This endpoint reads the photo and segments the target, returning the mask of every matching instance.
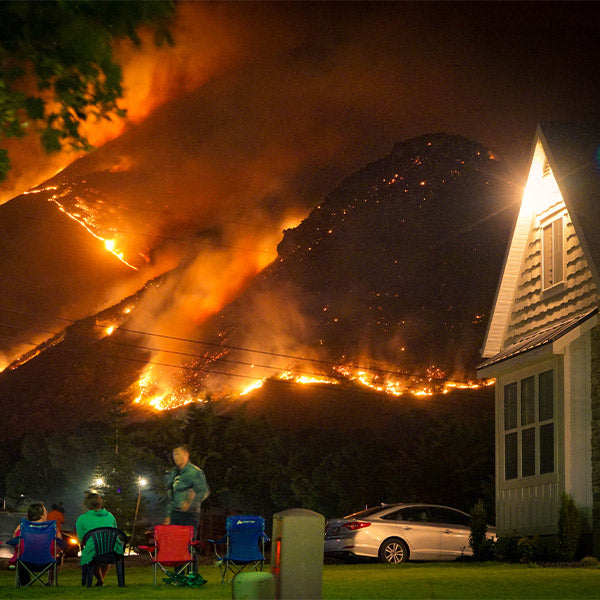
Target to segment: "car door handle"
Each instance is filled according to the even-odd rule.
[[[443,531],[443,533],[448,534],[452,533],[452,531],[448,529],[447,529]]]
[[[413,529],[411,528],[413,527],[408,526],[405,526],[404,529],[408,531]]]

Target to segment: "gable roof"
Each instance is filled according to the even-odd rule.
[[[518,355],[535,349],[558,340],[563,336],[586,321],[590,318],[598,313],[598,307],[585,313],[572,316],[541,330],[534,332],[508,347],[501,352],[490,358],[478,366],[479,371]]]
[[[600,124],[551,123],[538,124],[532,152],[531,164],[540,143],[551,168],[564,201],[596,285],[600,287]],[[483,357],[492,357],[500,352],[511,311],[517,282],[533,216],[531,211],[523,201],[505,261],[482,352]]]

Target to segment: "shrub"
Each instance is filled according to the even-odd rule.
[[[487,525],[487,516],[483,503],[480,499],[473,508],[471,512],[471,518],[470,527],[471,531],[469,539],[469,543],[473,551],[473,556],[476,561],[485,561],[493,559],[494,555],[494,542],[486,537]]]
[[[582,528],[582,518],[580,513],[575,504],[573,497],[565,493],[562,495],[560,512],[559,517],[559,545],[560,555],[562,559],[570,562],[574,560],[580,540]]]
[[[494,559],[501,562],[519,562],[519,552],[517,542],[519,538],[513,537],[498,537],[494,547]]]
[[[600,561],[595,557],[591,556],[587,556],[582,558],[579,562],[580,566],[585,567],[597,567],[600,565]]]
[[[538,558],[538,553],[536,541],[534,538],[528,537],[522,537],[517,540],[517,549],[519,560],[519,562],[526,563],[532,562]]]

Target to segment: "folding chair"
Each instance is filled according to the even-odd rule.
[[[86,533],[81,541],[82,550],[90,539],[94,546],[94,558],[88,563],[81,565],[82,571],[82,586],[91,587],[95,566],[102,564],[115,564],[119,588],[125,586],[124,558],[124,549],[127,542],[127,537],[125,533],[118,528],[106,527],[101,527],[90,530]]]
[[[217,540],[207,540],[214,544],[217,560],[222,576],[222,583],[229,582],[237,574],[247,567],[262,571],[265,559],[264,554],[264,544],[270,540],[265,533],[265,519],[260,516],[229,516],[226,520],[226,535]],[[225,545],[226,550],[221,556],[218,551],[218,545]]]
[[[57,533],[56,521],[34,522],[22,519],[20,523],[20,535],[6,542],[16,547],[17,555],[15,581],[16,587],[27,587],[37,582],[44,586],[56,586],[58,577],[57,566],[60,547],[64,546],[61,540],[56,537]],[[21,586],[21,582],[23,571],[29,576],[29,582]],[[46,573],[51,576],[48,582],[44,582],[41,578]]]
[[[157,587],[157,573],[159,568],[169,579],[174,576],[167,570],[168,566],[173,569],[175,578],[196,572],[195,557],[196,549],[200,542],[194,539],[194,527],[179,525],[156,525],[153,531],[154,540],[152,545],[146,546],[139,546],[139,550],[146,550],[151,556],[154,572],[154,586]]]

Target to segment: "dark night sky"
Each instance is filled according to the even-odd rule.
[[[143,56],[122,49],[127,94],[125,104],[134,123],[141,121],[148,110],[166,100],[202,88],[211,111],[183,113],[164,135],[176,146],[183,126],[197,118],[202,119],[205,132],[215,131],[249,155],[268,145],[267,164],[294,180],[290,185],[300,188],[300,203],[313,205],[314,195],[326,193],[340,177],[387,153],[396,141],[436,131],[465,135],[489,146],[515,165],[515,176],[522,176],[536,122],[545,120],[594,121],[599,113],[597,65],[600,6],[597,2],[322,2],[210,3],[181,3],[174,31],[176,47],[158,52],[146,43]],[[32,161],[30,147],[25,155],[15,154],[15,176],[22,176],[1,186],[4,199],[40,182],[38,178],[72,159],[63,157],[46,170]],[[228,159],[239,162],[236,152],[220,156],[219,165],[229,169]]]
[[[270,246],[270,261],[283,227],[295,224],[346,176],[389,153],[396,142],[427,133],[459,134],[487,145],[507,164],[515,182],[523,182],[537,121],[597,121],[600,113],[598,72],[600,4],[593,2],[316,2],[180,3],[174,29],[175,47],[156,49],[146,42],[141,53],[124,46],[116,49],[124,68],[125,99],[130,118],[123,135],[68,169],[64,177],[87,177],[87,172],[110,173],[95,183],[109,205],[122,207],[120,228],[134,232],[133,239],[142,240],[141,231],[178,236],[183,221],[197,231],[220,227],[221,242],[243,246]],[[12,144],[14,169],[11,178],[0,187],[0,203],[45,180],[74,159],[72,155],[45,158],[30,139]],[[4,298],[5,307],[49,312],[76,319],[123,296],[103,286],[102,298],[83,306],[76,293],[59,304],[29,306],[17,284],[18,294]],[[49,266],[12,264],[9,250],[0,248],[7,272],[14,272],[35,301],[55,296],[42,279],[47,276]],[[92,140],[98,144],[117,133],[92,130]],[[87,278],[87,253],[82,261],[80,279]],[[21,219],[17,228],[26,235],[29,221]],[[62,292],[69,291],[68,281],[53,283]],[[259,239],[256,228],[272,236],[268,242]],[[71,280],[71,274],[53,258],[53,264]],[[143,279],[140,274],[128,289],[137,289]],[[159,212],[167,206],[169,218]]]

